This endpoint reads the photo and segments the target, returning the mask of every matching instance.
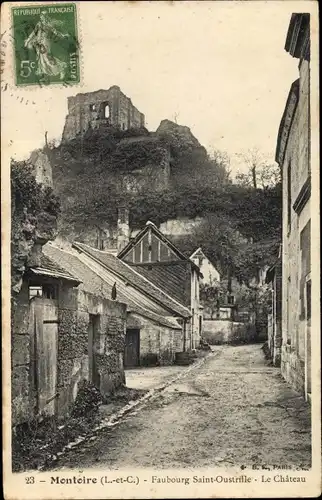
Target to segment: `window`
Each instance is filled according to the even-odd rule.
[[[43,297],[49,299],[57,299],[58,295],[58,287],[54,285],[49,284],[45,284],[42,288],[43,288]]]
[[[229,295],[228,298],[228,304],[233,305],[234,303],[235,298],[234,297],[233,295]]]
[[[307,292],[306,283],[310,281],[311,263],[311,254],[310,250],[311,238],[311,234],[310,219],[303,229],[300,234],[300,250],[301,260],[300,293],[300,319],[303,320],[307,317],[307,313],[306,309],[305,298]]]
[[[292,187],[291,182],[292,181],[291,176],[291,162],[290,160],[288,165],[287,172],[287,221],[288,227],[290,230],[291,222],[291,213],[292,199],[292,195],[291,191]]]
[[[110,114],[109,106],[107,105],[106,104],[104,111],[104,116],[106,119],[109,118]]]
[[[29,288],[29,299],[31,299],[35,297],[42,297],[48,299],[57,299],[58,297],[58,288],[56,285],[48,284],[44,284],[42,285],[30,285]]]
[[[100,118],[103,119],[108,119],[110,116],[110,111],[109,104],[106,102],[105,102],[101,104],[100,111]]]
[[[32,299],[34,297],[42,297],[43,293],[42,292],[42,286],[29,286],[29,299]]]
[[[97,111],[97,105],[95,104],[90,104],[89,108],[90,106],[90,111],[93,112]]]

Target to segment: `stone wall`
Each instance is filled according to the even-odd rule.
[[[60,294],[59,311],[58,350],[58,373],[57,390],[59,394],[57,412],[61,415],[66,414],[77,393],[77,385],[81,379],[91,380],[89,369],[89,327],[90,315],[97,315],[98,319],[97,336],[94,343],[93,351],[98,374],[99,388],[103,397],[107,396],[115,389],[125,383],[123,361],[126,315],[126,305],[107,300],[77,289],[66,289]]]
[[[62,138],[63,142],[69,141],[74,138],[79,134],[83,134],[90,128],[94,129],[101,126],[111,126],[118,127],[124,130],[131,128],[143,128],[145,123],[144,115],[135,108],[129,98],[123,94],[118,86],[113,86],[107,90],[101,90],[77,95],[68,98],[68,113],[66,120]],[[109,110],[105,112],[106,105]]]
[[[305,363],[304,359],[301,359],[295,349],[291,345],[287,345],[283,344],[281,350],[281,371],[284,378],[295,390],[302,393],[304,392],[305,376]]]
[[[30,385],[30,331],[29,308],[28,285],[24,282],[16,299],[16,304],[15,313],[12,317],[11,324],[11,395],[12,420],[13,424],[20,423],[29,419],[33,412],[35,402]]]
[[[128,328],[140,328],[140,364],[144,364],[149,355],[153,354],[157,356],[157,359],[161,366],[171,364],[175,361],[175,353],[183,351],[183,331],[178,329],[172,329],[156,323],[139,315],[131,313],[128,317],[127,324]]]
[[[228,320],[222,320],[212,319],[214,320],[205,319],[203,322],[203,332],[202,337],[211,345],[231,343],[234,335],[239,332],[244,334],[246,331],[246,325],[242,323],[239,323]]]
[[[123,363],[126,317],[126,305],[100,298],[72,287],[60,286],[58,298],[58,335],[57,358],[57,381],[55,407],[55,413],[61,416],[68,415],[71,403],[76,399],[78,382],[82,379],[90,379],[89,366],[89,325],[90,315],[99,315],[97,336],[93,349],[98,376],[100,390],[103,396],[107,396],[116,388],[125,383]],[[30,314],[28,282],[24,281],[17,299],[16,312],[12,319],[11,330],[12,399],[12,424],[16,425],[32,419],[36,414],[37,391],[34,375],[36,371],[34,335],[34,321]]]

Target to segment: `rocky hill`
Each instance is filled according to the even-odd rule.
[[[46,176],[49,162],[52,169],[54,190],[61,200],[61,216],[58,224],[60,239],[65,240],[78,240],[96,246],[101,235],[108,241],[114,240],[117,221],[117,208],[126,206],[129,210],[131,230],[136,231],[151,219],[157,226],[172,221],[192,220],[191,231],[183,237],[183,243],[195,247],[202,246],[223,270],[229,266],[244,274],[268,261],[280,237],[281,207],[279,187],[266,190],[257,190],[236,185],[231,182],[224,162],[217,158],[210,158],[205,149],[187,126],[180,125],[169,120],[162,120],[156,132],[149,132],[139,119],[139,126],[122,129],[117,120],[124,120],[125,112],[114,102],[112,106],[114,125],[105,119],[97,120],[92,127],[90,119],[85,131],[74,134],[71,130],[59,146],[39,151],[33,158],[39,172]],[[131,110],[131,102],[125,101],[128,111]],[[257,244],[250,249],[247,242],[253,242]],[[69,128],[73,122],[69,116]],[[70,105],[70,113],[75,109]]]

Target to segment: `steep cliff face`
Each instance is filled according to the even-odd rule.
[[[165,139],[171,147],[175,153],[185,152],[191,151],[195,149],[201,149],[206,157],[207,154],[206,151],[192,133],[189,127],[180,125],[167,119],[162,120],[159,126],[156,131],[156,135],[160,137]]]

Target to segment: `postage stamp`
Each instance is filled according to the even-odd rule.
[[[59,84],[76,84],[80,82],[79,49],[77,26],[77,9],[75,4],[57,4],[12,7],[12,17],[15,69],[15,82],[17,86]]]

